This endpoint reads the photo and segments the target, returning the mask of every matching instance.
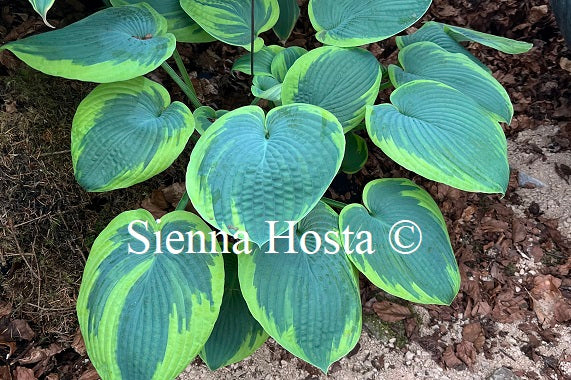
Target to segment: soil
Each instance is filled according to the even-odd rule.
[[[512,56],[472,44],[468,47],[491,68],[495,77],[507,88],[517,113],[511,126],[505,126],[512,174],[507,196],[468,194],[422,178],[399,167],[369,142],[370,157],[364,169],[355,175],[338,175],[327,195],[343,202],[359,202],[364,184],[383,177],[409,177],[429,191],[443,211],[462,276],[461,291],[450,307],[413,305],[394,298],[361,280],[364,326],[360,343],[348,356],[333,364],[328,375],[336,379],[432,378],[467,379],[500,378],[571,379],[571,257],[571,105],[571,57],[545,0],[435,0],[426,18],[531,42],[535,47],[527,54]],[[78,333],[75,305],[82,272],[92,242],[112,218],[124,210],[145,207],[157,215],[173,209],[179,195],[191,146],[172,167],[150,180],[130,188],[101,194],[88,194],[75,183],[69,151],[71,121],[78,103],[95,85],[46,76],[26,67],[8,52],[0,53],[0,195],[0,323],[0,379],[97,379]],[[231,64],[244,50],[219,43],[179,47],[202,102],[219,109],[233,109],[251,103],[250,77],[230,73]],[[197,358],[179,378],[301,379],[326,377],[318,370],[291,355],[271,339],[248,359],[212,373]],[[0,41],[5,42],[48,30],[24,0],[0,4]],[[59,0],[50,14],[50,22],[59,28],[97,10],[98,2],[81,3],[75,0]],[[314,49],[318,44],[304,13],[288,43]],[[367,46],[385,64],[396,62],[395,38]],[[174,100],[186,100],[161,69],[149,75],[169,88]],[[405,306],[411,313],[399,319],[393,311]],[[390,91],[381,93],[377,102],[387,102]],[[270,32],[264,36],[269,44],[278,42]],[[420,22],[404,33],[409,33],[420,26]]]

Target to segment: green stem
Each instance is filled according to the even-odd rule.
[[[342,209],[348,205],[345,203],[328,198],[324,197],[322,197],[321,200],[322,201],[330,206],[334,208],[341,209]]]
[[[257,105],[261,99],[257,97],[255,97],[251,103],[251,105]]]
[[[173,55],[175,62],[183,80],[190,88],[192,88],[194,93],[196,94],[196,91],[195,91],[190,77],[183,62],[179,52],[178,53],[178,49],[175,49]]]
[[[185,209],[189,202],[190,201],[188,193],[185,191],[183,196],[179,202],[175,210],[185,210]]]
[[[197,97],[195,92],[193,88],[188,86],[178,75],[175,71],[167,62],[162,62],[161,66],[177,84],[190,100],[193,106],[197,108],[201,107],[202,105]]]
[[[382,91],[391,87],[393,87],[393,84],[389,81],[390,82],[382,83],[380,86],[379,92],[380,91]]]

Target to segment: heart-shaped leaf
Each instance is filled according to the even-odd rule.
[[[79,105],[73,121],[71,146],[74,170],[77,181],[88,191],[98,192],[127,187],[146,180],[168,168],[181,153],[194,130],[194,118],[187,106],[179,102],[171,103],[167,90],[157,83],[143,77],[139,77],[132,80],[99,85]]]
[[[457,89],[470,97],[481,106],[495,115],[499,121],[510,123],[513,115],[513,107],[508,94],[498,81],[489,73],[464,55],[451,53],[431,42],[420,42],[409,45],[399,52],[399,61],[403,69],[394,65],[389,65],[389,75],[393,84],[398,87],[413,80],[426,79],[438,81]]]
[[[175,36],[167,32],[167,21],[145,2],[137,5],[104,9],[62,29],[32,36],[3,45],[0,50],[8,49],[30,66],[49,75],[73,79],[103,83],[127,80],[149,73],[155,69],[171,56],[176,46]]]
[[[41,16],[43,20],[46,25],[52,28],[54,28],[47,20],[47,13],[51,8],[55,2],[55,0],[29,0],[30,3],[36,12]]]
[[[218,119],[230,111],[224,110],[217,110],[217,111],[210,107],[206,106],[202,106],[195,110],[193,114],[194,116],[196,126],[195,127],[198,132],[202,135],[213,123],[217,119]]]
[[[186,178],[187,191],[195,208],[205,220],[220,230],[233,234],[239,231],[247,232],[251,240],[260,245],[268,241],[270,237],[269,221],[276,221],[274,232],[281,235],[288,227],[287,221],[299,221],[315,206],[330,184],[340,167],[346,142],[340,124],[331,113],[318,107],[305,104],[293,104],[272,109],[266,117],[262,109],[256,106],[242,107],[221,117],[202,135],[192,152]]]
[[[209,368],[213,370],[238,362],[254,353],[267,340],[268,335],[252,315],[242,295],[238,278],[238,259],[234,253],[223,254],[224,261],[225,279],[224,294],[219,316],[213,330],[200,355]]]
[[[341,171],[348,174],[354,174],[361,170],[368,160],[368,149],[366,141],[360,136],[352,132],[350,132],[345,135],[346,141],[346,145],[345,152],[341,167]]]
[[[471,98],[459,91],[442,83],[428,80],[415,80],[399,87],[391,95],[391,104],[383,104],[368,108],[366,120],[368,132],[372,140],[387,155],[402,166],[427,178],[467,191],[504,194],[507,189],[509,174],[506,139],[502,130],[495,117],[481,107]]]
[[[361,331],[361,307],[357,276],[349,260],[340,247],[338,224],[338,215],[328,206],[321,202],[296,226],[292,225],[290,231],[255,250],[252,255],[240,255],[238,268],[241,288],[251,312],[269,334],[281,345],[293,354],[326,372],[331,364],[347,354],[357,344]]]
[[[279,18],[273,29],[276,34],[281,41],[286,41],[289,37],[299,17],[300,13],[300,8],[298,4],[297,0],[278,0],[279,6]]]
[[[102,379],[174,379],[194,358],[208,339],[219,313],[224,285],[224,266],[217,242],[211,240],[208,226],[194,214],[182,211],[176,211],[165,216],[158,224],[146,210],[123,212],[107,226],[94,242],[85,269],[77,303],[77,312],[81,330],[89,356]],[[188,254],[189,249],[200,251],[201,235],[205,237],[206,252]]]
[[[199,0],[180,0],[181,5],[186,12],[208,33],[219,40],[231,45],[240,46],[250,50],[251,48],[251,19],[252,17],[250,0],[212,0],[207,2]],[[263,39],[259,37],[259,34],[272,28],[276,23],[279,17],[279,6],[277,0],[254,0],[254,32],[255,36],[254,47],[255,53],[265,45]]]
[[[270,46],[265,46],[255,53],[254,54],[254,75],[260,76],[264,75],[268,76],[272,76],[271,67],[274,58],[279,52],[285,50],[282,46],[272,45]],[[252,76],[251,69],[251,53],[247,53],[236,60],[232,68],[233,71],[239,71]]]
[[[406,29],[420,19],[428,9],[433,0],[310,0],[309,7],[309,14],[311,22],[317,32],[316,39],[325,44],[344,47],[355,47],[386,39]]]
[[[380,65],[371,52],[358,48],[347,49],[329,46],[315,49],[296,60],[287,73],[284,80],[282,90],[282,104],[299,103],[305,103],[317,105],[333,113],[341,123],[346,132],[357,126],[365,118],[365,110],[368,105],[373,105],[378,94],[382,75]]]
[[[450,305],[459,290],[460,278],[458,267],[450,243],[445,222],[437,205],[428,193],[407,179],[382,179],[367,183],[363,195],[364,206],[357,204],[353,204],[343,209],[340,216],[340,229],[355,234],[344,241],[346,250],[352,262],[372,283],[391,294],[417,303]]]
[[[182,8],[179,0],[146,0],[146,3],[152,7],[167,20],[168,26],[168,31],[176,36],[178,42],[196,43],[216,41],[215,39],[207,33],[193,20],[186,13]],[[112,6],[130,5],[140,3],[140,0],[111,0]]]

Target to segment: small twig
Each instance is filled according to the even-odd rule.
[[[37,308],[37,309],[45,312],[46,311],[51,311],[49,312],[56,311],[65,311],[63,312],[75,310],[75,307],[61,308],[45,308],[31,303],[27,303],[27,305]]]
[[[531,258],[524,253],[520,248],[516,246],[516,251],[524,258],[528,260],[531,260]]]
[[[501,352],[513,361],[516,362],[517,362],[514,358],[503,349],[500,349]]]
[[[14,229],[13,222],[10,218],[8,221],[8,227],[11,233],[13,239],[15,243],[16,248],[19,255],[23,260],[30,271],[37,280],[41,281],[40,275],[36,273],[30,264],[27,260],[23,251],[21,248]]]
[[[55,155],[66,154],[71,152],[71,150],[66,150],[62,151],[54,152],[43,153],[38,156],[40,157],[53,156]]]

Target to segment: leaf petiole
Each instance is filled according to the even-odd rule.
[[[331,199],[326,197],[322,197],[321,200],[321,201],[330,206],[334,208],[341,209],[342,209],[348,206],[347,204],[342,202]]]
[[[175,210],[177,211],[181,210],[184,211],[190,200],[188,193],[185,191]]]
[[[192,104],[196,109],[202,106],[195,92],[193,87],[188,86],[184,81],[166,61],[161,64],[161,66],[177,84],[190,100]]]

